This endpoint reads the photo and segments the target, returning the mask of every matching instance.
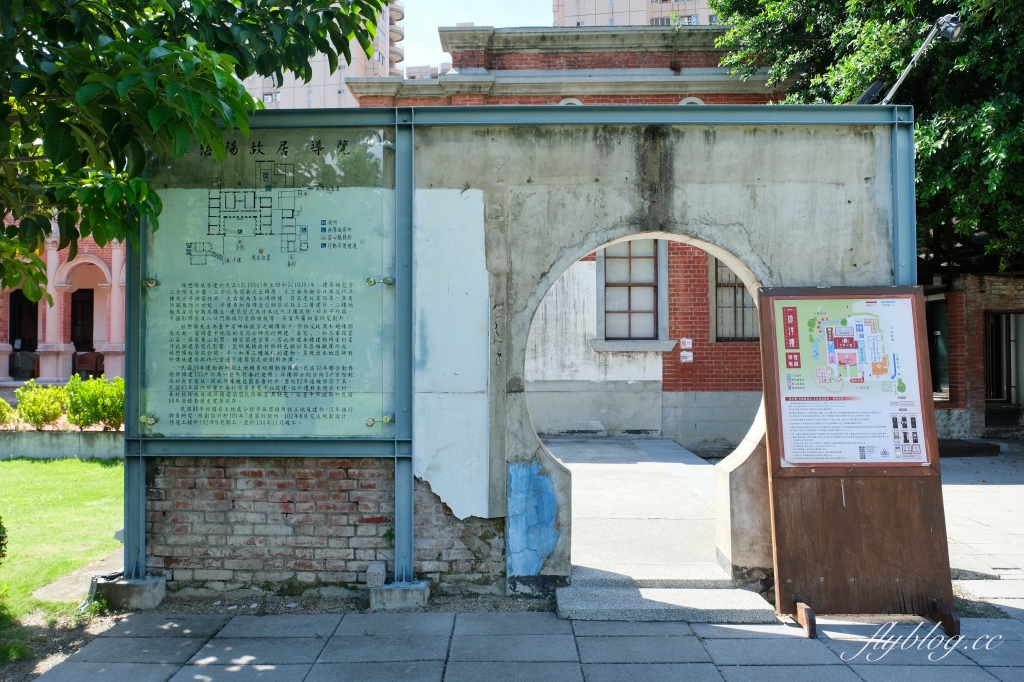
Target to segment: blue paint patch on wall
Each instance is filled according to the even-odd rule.
[[[508,576],[533,576],[538,575],[545,561],[554,549],[559,536],[555,526],[557,503],[550,478],[544,475],[537,460],[528,464],[514,463],[508,466],[508,509],[507,532]]]

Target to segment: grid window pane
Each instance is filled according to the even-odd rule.
[[[655,253],[655,240],[636,240],[629,243],[631,247],[631,256],[638,257],[647,256],[654,257]]]
[[[631,272],[630,281],[633,283],[648,283],[653,284],[655,281],[655,260],[652,258],[635,258],[631,260]]]
[[[633,338],[653,338],[655,335],[655,315],[652,313],[631,313],[631,332]]]
[[[629,299],[627,287],[607,287],[605,298],[607,311],[629,311]]]
[[[630,294],[630,304],[629,309],[633,311],[651,312],[655,312],[655,291],[654,287],[631,287]]]
[[[716,319],[716,337],[718,341],[757,341],[759,337],[757,310],[753,300],[742,281],[724,264],[714,258]]]
[[[605,339],[654,339],[658,338],[657,307],[657,246],[655,240],[634,240],[620,243],[606,248],[604,254],[605,286]]]
[[[618,259],[606,258],[605,265],[606,283],[613,283],[628,284],[630,280],[629,263],[629,259]]]
[[[609,338],[629,338],[629,315],[625,313],[608,313],[606,316],[606,336]]]

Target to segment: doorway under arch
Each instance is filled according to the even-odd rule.
[[[668,234],[652,233],[612,241],[570,265],[553,283],[539,305],[531,325],[526,356],[526,399],[532,422],[545,447],[572,473],[572,560],[574,585],[628,585],[644,587],[731,587],[733,578],[717,564],[715,537],[715,463],[729,454],[749,432],[761,403],[761,372],[753,275],[733,257],[712,246]]]

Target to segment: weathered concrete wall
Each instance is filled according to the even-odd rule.
[[[762,396],[761,392],[729,391],[714,392],[664,392],[663,397],[663,435],[688,448],[735,446],[742,440],[749,430],[761,403]]]
[[[892,283],[890,149],[892,136],[888,127],[784,126],[762,126],[417,128],[416,177],[418,196],[450,190],[482,192],[489,301],[488,348],[490,424],[489,509],[494,516],[506,507],[511,516],[531,490],[547,489],[557,502],[553,525],[541,520],[507,525],[509,552],[531,546],[542,560],[537,575],[563,580],[570,572],[570,480],[568,472],[545,450],[533,429],[527,407],[525,366],[530,325],[545,293],[573,262],[607,242],[641,234],[696,244],[722,260],[749,286],[878,285]]]
[[[0,431],[0,460],[21,458],[36,459],[62,459],[66,458],[89,459],[119,459],[124,457],[124,432],[85,431]]]
[[[578,435],[601,436],[634,435],[661,435],[662,387],[662,354],[658,352],[596,352],[590,342],[597,337],[597,274],[595,261],[577,261],[562,273],[544,297],[533,319],[529,335],[525,369],[527,400],[534,427],[540,435]]]

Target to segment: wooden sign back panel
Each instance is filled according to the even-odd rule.
[[[777,612],[795,615],[797,602],[807,603],[816,613],[931,613],[931,599],[953,602],[927,349],[923,294],[920,287],[879,287],[871,288],[760,289],[760,311],[775,574]],[[783,467],[778,357],[774,300],[780,296],[843,299],[895,296],[912,297],[915,317],[923,428],[928,456],[928,465],[867,464]]]

